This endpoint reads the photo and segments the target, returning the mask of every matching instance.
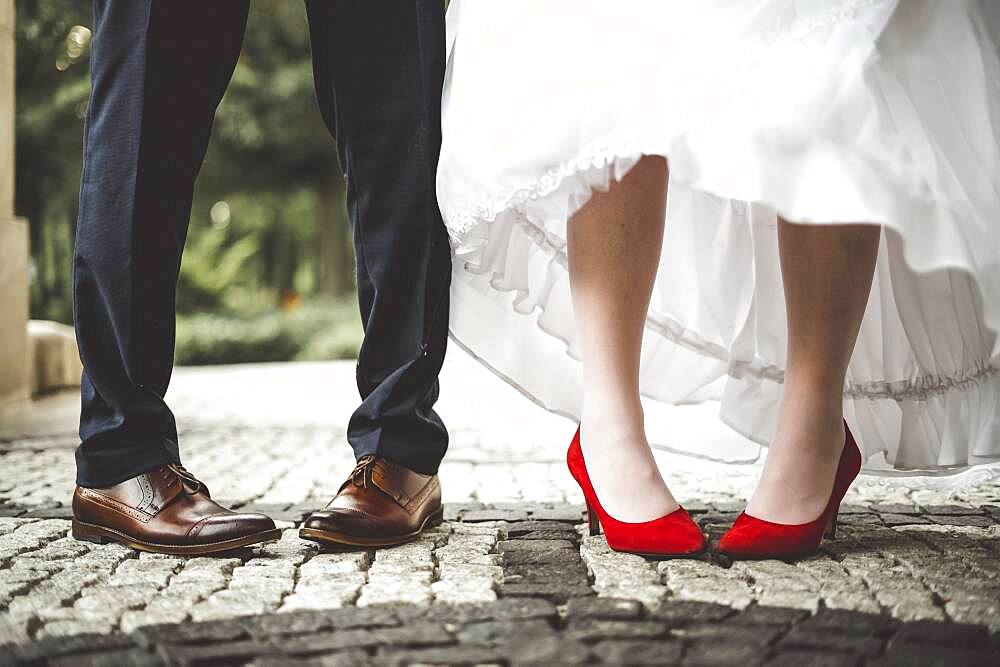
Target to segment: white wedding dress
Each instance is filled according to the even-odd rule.
[[[776,212],[799,223],[870,222],[884,225],[875,281],[845,388],[845,415],[865,454],[867,471],[950,476],[976,464],[1000,461],[1000,61],[996,44],[999,2],[964,0],[502,0],[452,0],[448,11],[449,55],[443,103],[443,143],[437,184],[439,201],[454,247],[452,334],[456,342],[545,408],[575,418],[581,406],[581,372],[565,254],[567,223],[595,189],[605,189],[647,153],[668,157],[670,168],[666,237],[644,337],[641,382],[652,443],[722,461],[752,461],[773,433],[785,362],[786,324],[776,236]],[[717,448],[665,438],[670,404],[719,400],[721,420],[749,439]]]

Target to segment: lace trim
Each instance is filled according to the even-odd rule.
[[[811,33],[841,22],[856,20],[859,11],[880,4],[887,4],[897,0],[851,0],[816,16],[800,17],[795,19],[790,22],[776,21],[776,25],[766,32],[760,39],[762,45],[768,47],[805,38]]]
[[[579,175],[566,165],[587,165],[583,170],[604,169],[606,180],[612,178],[608,172],[617,158],[631,160],[632,156],[621,157],[593,152],[550,171],[534,185],[517,191],[517,204],[511,203],[508,209],[501,208],[500,197],[492,198],[479,209],[482,219],[470,210],[458,216],[459,220],[473,219],[472,226],[459,233],[452,226],[453,215],[445,216],[450,231],[457,233],[456,243],[460,246],[468,241],[469,234],[475,229],[492,223],[505,212],[540,249],[549,254],[562,269],[568,271],[568,261],[564,243],[530,220],[519,208],[531,200],[547,196],[560,188],[568,177]],[[846,383],[844,393],[846,399],[921,401],[950,392],[965,390],[1000,377],[1000,369],[987,358],[974,361],[971,366],[947,375],[929,374],[901,380],[874,380],[862,383]],[[748,377],[779,383],[783,382],[784,370],[778,365],[759,359],[734,359],[725,346],[708,341],[676,320],[651,313],[646,318],[646,328],[685,348],[727,364],[727,375],[737,379]],[[464,257],[473,257],[486,242],[485,236],[479,242],[456,253],[458,262]],[[464,260],[464,270],[477,276],[487,273],[476,260]],[[503,275],[493,270],[491,286],[498,291],[519,292],[515,289],[500,289],[496,279]],[[551,331],[545,332],[561,341],[568,346],[570,341]],[[559,174],[562,180],[553,180]]]
[[[475,203],[458,211],[442,211],[453,246],[463,246],[469,233],[482,223],[491,223],[502,213],[512,209],[519,209],[529,202],[543,198],[553,193],[571,176],[583,171],[611,166],[616,159],[623,159],[632,153],[629,141],[616,141],[614,147],[604,142],[592,144],[582,150],[574,159],[547,170],[533,182],[525,186],[512,189],[503,194],[483,196]],[[633,157],[638,158],[642,153],[636,150]],[[538,232],[545,235],[539,228]]]

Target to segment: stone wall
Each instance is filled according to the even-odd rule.
[[[28,231],[26,222],[14,220],[14,60],[15,56],[14,27],[14,0],[0,0],[0,402],[28,396],[28,344],[26,323],[28,319]]]

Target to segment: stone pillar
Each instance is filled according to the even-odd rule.
[[[14,0],[0,0],[0,402],[27,397],[29,390],[27,321],[28,317],[28,231],[26,222],[14,220],[14,83],[15,79]]]
[[[14,82],[15,73],[14,62],[15,53],[14,30],[14,0],[0,0],[0,221],[5,223],[13,220],[14,192]]]

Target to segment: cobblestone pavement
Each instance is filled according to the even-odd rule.
[[[454,439],[442,472],[448,522],[409,545],[375,552],[324,552],[296,537],[294,526],[309,511],[325,504],[353,465],[342,433],[355,396],[351,364],[298,364],[179,370],[169,398],[178,413],[185,465],[211,484],[215,496],[242,508],[268,512],[285,528],[281,542],[210,559],[139,555],[119,546],[77,542],[68,537],[77,397],[67,394],[0,410],[0,664],[294,664],[495,664],[604,662],[622,664],[999,664],[1000,652],[1000,483],[987,481],[952,493],[865,481],[849,493],[839,534],[816,557],[793,564],[776,561],[736,562],[711,553],[695,559],[655,561],[609,551],[602,538],[583,534],[581,498],[561,460],[572,426],[541,411],[463,357],[453,354],[444,374],[441,407]],[[725,466],[664,454],[657,456],[682,502],[714,540],[736,516],[757,475],[755,465]],[[678,409],[679,437],[726,437],[702,407]]]

